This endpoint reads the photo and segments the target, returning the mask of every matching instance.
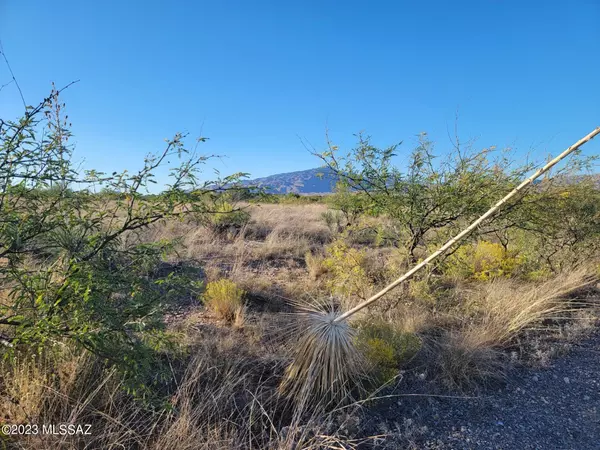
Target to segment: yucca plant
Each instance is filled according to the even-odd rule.
[[[298,334],[294,357],[287,370],[282,389],[294,396],[302,403],[311,402],[318,403],[337,401],[342,401],[348,397],[354,388],[360,385],[358,374],[360,370],[360,353],[353,339],[356,332],[347,321],[359,312],[375,302],[434,261],[467,236],[487,219],[491,217],[511,199],[531,185],[534,181],[584,144],[600,133],[600,126],[586,136],[565,150],[521,183],[471,224],[410,270],[380,291],[363,302],[344,312],[332,307],[327,307],[327,303],[318,302],[316,307],[304,307],[299,316],[301,325],[297,330]],[[518,328],[522,323],[518,320],[510,326]],[[372,151],[372,147],[367,147],[366,151]]]

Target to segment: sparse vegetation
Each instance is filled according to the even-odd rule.
[[[219,318],[224,319],[230,322],[242,320],[244,308],[243,299],[244,291],[238,287],[234,282],[225,279],[211,282],[207,284],[203,297],[204,302]]]
[[[591,183],[542,182],[445,258],[349,324],[341,322],[333,343],[319,340],[338,310],[351,307],[388,283],[514,185],[527,169],[490,156],[496,151],[450,153],[444,164],[436,164],[431,143],[423,135],[406,173],[394,168],[390,158],[395,147],[380,151],[363,137],[348,161],[333,156],[335,148],[320,156],[343,178],[335,194],[326,197],[252,194],[236,189],[226,192],[243,174],[200,184],[198,169],[206,160],[185,152],[182,135],[169,142],[165,152],[147,159],[140,173],[105,175],[90,171],[84,178],[71,167],[67,128],[56,93],[21,121],[1,121],[0,202],[0,332],[3,376],[0,382],[0,407],[7,422],[78,422],[94,424],[94,437],[30,436],[20,443],[27,448],[298,448],[352,448],[366,436],[351,428],[368,403],[360,403],[388,382],[390,390],[404,388],[393,381],[415,370],[450,391],[470,391],[505,377],[514,363],[526,363],[530,354],[548,335],[555,339],[574,331],[564,325],[573,317],[584,317],[577,329],[593,326],[597,317],[600,256],[599,189]],[[189,156],[173,173],[173,184],[158,195],[143,191],[166,157]],[[49,125],[50,132],[39,138],[38,128]],[[326,342],[315,355],[315,342]],[[36,114],[50,114],[37,123]],[[301,310],[290,319],[291,309]]]
[[[217,204],[212,214],[208,215],[208,223],[211,230],[218,235],[226,235],[224,234],[235,235],[249,222],[250,215],[247,211],[237,208],[227,201],[221,200]]]
[[[358,344],[372,368],[375,385],[380,386],[397,376],[401,367],[405,366],[410,359],[416,355],[421,346],[420,340],[415,334],[398,329],[397,325],[381,320],[368,322],[357,324],[358,332],[357,336]]]

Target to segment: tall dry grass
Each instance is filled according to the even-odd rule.
[[[1,437],[9,448],[39,449],[56,448],[73,450],[83,448],[165,450],[228,449],[270,449],[275,450],[356,448],[361,441],[345,434],[347,413],[342,420],[330,414],[316,415],[306,411],[291,410],[288,402],[279,395],[277,374],[282,368],[281,362],[257,355],[258,350],[242,346],[237,338],[221,339],[215,337],[196,340],[192,355],[185,363],[181,372],[174,371],[174,389],[170,398],[172,408],[168,410],[148,408],[124,393],[117,373],[104,368],[92,355],[64,349],[40,358],[27,357],[12,364],[4,361],[0,405],[5,423],[64,424],[91,425],[91,435],[75,436],[52,434],[23,435],[16,437]]]
[[[519,344],[519,339],[532,330],[551,330],[555,321],[576,320],[574,313],[578,312],[582,307],[597,306],[600,301],[595,297],[580,299],[577,294],[590,287],[598,280],[592,268],[581,268],[576,270],[559,274],[543,282],[535,283],[527,283],[512,279],[497,279],[484,284],[469,294],[470,298],[461,308],[461,313],[454,326],[442,328],[441,334],[427,340],[426,356],[431,363],[431,369],[438,374],[443,382],[451,388],[470,389],[476,388],[488,382],[505,378],[511,365],[505,349]]]
[[[177,323],[190,357],[173,361],[173,384],[167,391],[174,408],[160,411],[147,408],[124,393],[118,374],[106,370],[98,359],[60,344],[42,356],[21,355],[16,361],[2,363],[0,406],[5,421],[36,423],[93,423],[93,436],[82,438],[63,436],[29,436],[10,443],[23,448],[48,448],[231,449],[354,448],[361,440],[344,430],[343,420],[320,409],[308,412],[308,387],[316,385],[322,403],[334,404],[362,391],[360,380],[369,378],[351,332],[343,330],[317,353],[291,369],[306,383],[289,387],[300,401],[292,405],[279,388],[286,364],[293,352],[281,343],[297,341],[296,352],[314,344],[301,339],[318,339],[327,322],[308,324],[299,318],[294,329],[279,311],[305,297],[331,300],[331,280],[335,272],[323,267],[324,247],[334,238],[321,217],[326,205],[250,205],[251,221],[235,236],[216,235],[206,228],[191,222],[160,223],[142,235],[128,237],[148,241],[182,237],[176,261],[202,264],[207,282],[228,278],[247,293],[247,308],[229,323],[213,323],[198,305]],[[567,271],[540,283],[500,278],[489,281],[445,280],[443,276],[433,274],[389,297],[362,317],[386,321],[401,332],[416,335],[424,342],[423,348],[407,366],[396,366],[397,371],[418,368],[439,379],[448,389],[472,389],[505,376],[512,363],[506,353],[537,329],[550,327],[592,302],[592,296],[583,302],[577,294],[596,279],[590,270]],[[357,243],[355,236],[348,244],[365,251],[365,289],[374,290],[407,266],[401,250],[383,246],[374,248],[366,241]]]

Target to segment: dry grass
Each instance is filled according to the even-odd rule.
[[[479,340],[500,347],[508,345],[513,339],[525,330],[541,325],[544,320],[563,318],[582,306],[580,302],[567,298],[572,294],[590,285],[595,282],[595,277],[589,269],[584,268],[560,274],[544,282],[530,285],[509,279],[499,279],[484,285],[483,292],[470,304],[465,305],[467,309],[472,308],[477,311],[476,331],[481,335]]]
[[[322,213],[327,211],[327,206],[322,204],[296,205],[279,205],[264,204],[260,205],[253,205],[249,209],[252,218],[249,228],[253,226],[271,232],[278,229],[286,235],[291,236],[300,236],[308,238],[315,242],[322,243],[327,242],[330,238],[330,232],[322,218]]]
[[[508,365],[501,350],[516,338],[548,318],[569,313],[573,305],[560,299],[563,295],[585,284],[588,279],[581,271],[564,274],[543,283],[521,282],[509,279],[497,279],[487,283],[467,283],[457,280],[440,290],[435,277],[418,280],[400,289],[396,295],[374,307],[372,313],[388,321],[401,330],[422,335],[432,352],[431,362],[450,386],[475,386],[484,379],[501,377]],[[316,297],[328,296],[333,276],[323,263],[323,244],[333,239],[322,216],[325,205],[250,205],[251,221],[234,240],[219,240],[200,228],[189,228],[184,240],[187,253],[204,261],[211,281],[225,276],[235,281],[253,298],[265,299],[270,305],[285,304],[303,298],[309,293]],[[406,268],[406,254],[402,250],[384,247],[372,248],[366,240],[361,248],[365,256],[363,288],[370,291],[384,284]],[[324,331],[322,319],[316,328],[306,327],[308,334],[299,339],[299,352]],[[305,377],[312,364],[322,364],[313,361],[292,369],[292,379],[302,372]],[[323,378],[336,363],[324,353],[320,357],[325,367]],[[331,391],[344,384],[332,379],[329,386],[316,388],[318,392]],[[167,235],[176,230],[165,228]],[[358,236],[351,236],[350,242],[355,242]],[[332,343],[326,338],[325,349]],[[373,217],[369,225],[375,226]]]
[[[490,382],[494,382],[504,378],[508,370],[507,360],[501,350],[493,346],[485,339],[485,334],[480,332],[479,328],[470,328],[465,330],[447,330],[435,339],[431,339],[426,342],[424,357],[428,361],[426,369],[446,387],[453,390],[470,391],[484,386]]]
[[[326,205],[303,205],[248,205],[252,220],[235,236],[218,235],[193,222],[167,222],[127,239],[153,241],[181,236],[181,246],[175,261],[201,263],[208,285],[206,306],[230,323],[225,324],[199,306],[170,325],[181,335],[181,344],[191,356],[173,361],[173,385],[167,391],[174,407],[171,411],[153,412],[124,394],[119,377],[90,356],[60,345],[40,356],[21,355],[14,362],[4,361],[0,388],[0,409],[5,420],[14,423],[93,423],[93,437],[82,440],[66,436],[30,436],[17,443],[23,448],[57,448],[226,449],[356,448],[361,440],[347,430],[347,423],[325,413],[322,405],[349,402],[364,390],[359,380],[368,379],[351,324],[330,324],[337,312],[331,297],[335,271],[324,266],[325,246],[334,240],[322,217]],[[400,288],[361,316],[384,321],[404,333],[417,335],[425,344],[414,361],[406,361],[391,370],[409,369],[416,363],[449,389],[474,389],[505,376],[512,363],[506,353],[542,329],[555,328],[556,322],[588,310],[576,294],[595,279],[590,270],[574,269],[539,283],[501,278],[489,281],[448,280],[436,273]],[[358,277],[366,292],[374,291],[407,267],[405,251],[389,247],[373,247],[370,241],[353,234],[347,244],[365,256],[361,269],[342,279],[349,288]],[[234,287],[219,290],[227,295],[212,295],[210,286],[226,277]],[[289,305],[300,305],[300,314],[289,320]],[[301,303],[305,298],[327,299],[314,304]],[[349,299],[337,298],[337,304],[357,300],[356,294]],[[293,357],[294,361],[286,373],[284,367]],[[246,291],[244,304],[239,290]],[[342,252],[340,261],[349,254]]]
[[[191,357],[185,361],[182,372],[174,372],[174,389],[170,397],[173,408],[169,411],[147,409],[123,393],[118,376],[112,371],[104,369],[94,357],[65,348],[45,355],[42,359],[27,357],[14,363],[4,362],[2,386],[6,393],[0,398],[4,421],[8,423],[60,423],[91,424],[91,436],[29,435],[3,440],[11,448],[58,448],[72,450],[83,448],[119,448],[153,450],[238,449],[258,448],[275,450],[356,448],[364,440],[347,436],[347,422],[353,419],[346,414],[343,421],[329,414],[317,415],[292,413],[286,400],[279,396],[277,385],[282,366],[281,361],[268,355],[262,347],[250,344],[242,335],[223,329],[216,333],[196,335],[189,350]]]
[[[462,320],[454,327],[443,331],[440,336],[428,340],[428,350],[425,355],[432,363],[432,368],[449,388],[472,389],[482,386],[487,382],[502,379],[510,368],[510,363],[504,350],[517,344],[518,339],[528,332],[542,328],[551,329],[550,325],[543,325],[547,321],[572,319],[574,313],[582,308],[582,302],[572,297],[578,292],[594,283],[595,278],[589,269],[581,269],[571,272],[560,274],[551,279],[541,283],[529,284],[510,279],[499,279],[486,283],[470,294],[471,300],[463,306]]]
[[[311,252],[307,252],[305,255],[305,261],[307,269],[312,280],[317,280],[328,272],[328,268],[324,265],[323,257],[316,255]]]

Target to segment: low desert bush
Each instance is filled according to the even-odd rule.
[[[357,338],[358,346],[371,366],[371,370],[374,382],[378,386],[390,380],[398,374],[400,367],[415,355],[419,350],[421,346],[421,341],[415,334],[402,331],[393,325],[381,320],[361,322],[357,324],[358,329]]]
[[[250,213],[245,210],[236,208],[231,203],[225,202],[221,202],[216,208],[213,214],[208,217],[208,224],[211,230],[217,234],[221,234],[230,233],[235,234],[250,221]]]
[[[230,322],[241,320],[239,316],[243,314],[244,308],[243,300],[244,291],[238,287],[235,283],[227,279],[221,279],[207,284],[203,297],[204,302],[217,316]]]
[[[352,297],[367,298],[371,284],[366,272],[365,267],[366,254],[365,251],[350,247],[342,240],[338,239],[326,247],[326,256],[323,262],[324,266],[329,273],[328,286],[331,293],[344,299],[348,299]]]
[[[460,246],[445,262],[447,274],[464,278],[470,278],[482,281],[500,277],[511,277],[519,266],[523,263],[523,260],[516,251],[507,250],[497,243],[481,240],[474,244]]]
[[[323,220],[332,234],[336,234],[342,232],[344,228],[345,224],[344,217],[341,211],[333,210],[328,210],[320,214]]]
[[[321,256],[313,254],[312,252],[307,252],[305,255],[305,262],[311,279],[316,280],[328,272],[328,268],[325,266],[323,258]]]

